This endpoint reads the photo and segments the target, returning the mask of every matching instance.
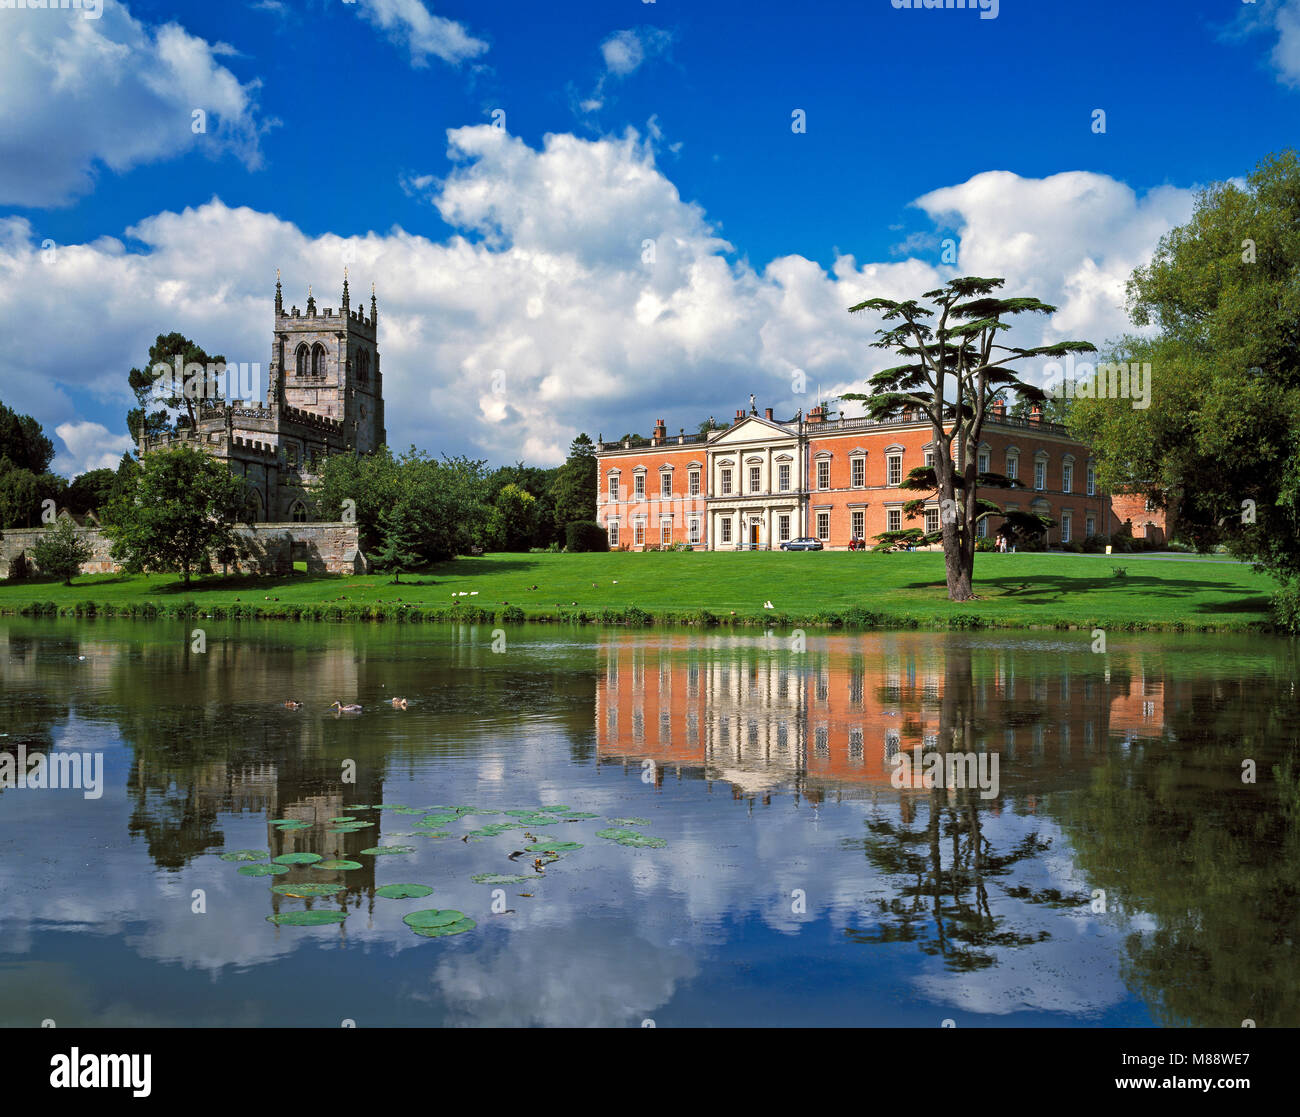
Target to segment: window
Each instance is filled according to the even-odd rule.
[[[851,460],[851,483],[852,487],[860,488],[865,486],[865,458],[857,457]]]
[[[1067,543],[1071,541],[1072,519],[1072,513],[1063,511],[1061,523],[1061,539],[1062,543]]]
[[[830,462],[826,459],[822,459],[817,462],[817,488],[821,490],[830,488]]]
[[[860,510],[854,510],[851,515],[852,527],[852,537],[861,539],[864,535],[864,512]]]
[[[721,495],[730,495],[732,491],[732,471],[729,469],[723,469],[721,472]]]
[[[761,467],[752,465],[749,469],[749,492],[756,493],[761,491]]]
[[[1087,466],[1086,475],[1086,487],[1087,495],[1091,496],[1095,495],[1096,490],[1095,477],[1095,468],[1093,463],[1089,462]]]
[[[644,521],[637,520],[634,525],[634,545],[639,546],[644,545],[645,535],[645,526]]]
[[[634,496],[639,498],[645,495],[645,473],[636,473],[634,476]]]
[[[986,450],[981,450],[978,455],[977,466],[977,471],[981,473],[986,473],[990,472],[990,453]]]
[[[309,374],[309,350],[307,344],[301,344],[296,351],[296,375],[303,378]]]
[[[306,522],[308,518],[306,506],[300,501],[294,504],[291,511],[291,519],[295,522]]]
[[[662,545],[669,545],[672,541],[672,523],[671,519],[661,519],[661,537],[660,541]]]
[[[924,465],[928,468],[933,468],[934,464],[934,455],[933,451],[926,450],[924,454]]]
[[[318,344],[312,349],[312,376],[323,377],[326,375],[326,350],[322,345]]]
[[[896,532],[901,530],[901,509],[891,509],[887,511],[887,530],[891,532]]]
[[[816,517],[817,529],[817,539],[824,541],[829,540],[829,512],[818,512]]]
[[[778,542],[788,542],[790,538],[790,515],[780,515],[778,518]]]
[[[660,473],[661,481],[661,497],[672,497],[672,473],[668,471]]]
[[[1046,487],[1046,478],[1047,462],[1044,460],[1036,460],[1034,467],[1034,485],[1036,491],[1043,491]]]
[[[902,476],[902,455],[892,455],[887,458],[887,484],[891,487],[897,487],[901,484]]]
[[[620,482],[618,476],[609,476],[609,499],[612,501],[619,501],[619,488]]]
[[[987,518],[982,518],[977,521],[976,528],[976,535],[980,538],[986,538],[988,534],[988,522]]]
[[[700,470],[691,470],[688,475],[689,487],[689,495],[694,496],[700,495]]]
[[[720,537],[720,541],[724,544],[728,544],[732,542],[732,522],[730,517],[725,517],[719,521]]]
[[[1086,515],[1085,523],[1086,531],[1086,535],[1091,536],[1095,534],[1096,528],[1095,514],[1090,513]]]
[[[789,464],[780,464],[778,467],[778,489],[782,492],[786,492],[790,490],[790,478],[791,476]]]
[[[1062,491],[1069,494],[1072,490],[1073,470],[1073,463],[1067,463],[1063,465],[1062,476]]]
[[[939,509],[935,508],[927,508],[925,511],[925,530],[927,534],[936,533],[940,530],[940,520]]]
[[[609,520],[607,529],[610,547],[617,547],[619,544],[619,524],[618,520]]]
[[[284,446],[286,463],[289,468],[297,468],[299,459],[298,447],[290,442]]]
[[[694,518],[689,521],[689,542],[693,545],[697,545],[701,542],[700,521],[698,518]]]
[[[1014,454],[1008,454],[1006,464],[1006,477],[1013,480],[1018,478],[1018,455]]]

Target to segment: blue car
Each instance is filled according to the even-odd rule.
[[[823,550],[823,545],[818,539],[810,537],[800,537],[780,544],[780,549],[787,551],[806,551]]]

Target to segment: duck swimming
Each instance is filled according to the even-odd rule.
[[[302,702],[295,700],[288,700],[283,703],[285,708],[294,710],[302,708]]]
[[[332,705],[339,713],[354,713],[361,712],[363,708],[360,704],[349,704],[345,705],[336,700]]]
[[[396,708],[406,709],[409,701],[404,698],[391,698],[391,705]]]

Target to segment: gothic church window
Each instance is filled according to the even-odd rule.
[[[312,354],[312,375],[322,377],[326,376],[326,349],[319,343],[313,347]]]

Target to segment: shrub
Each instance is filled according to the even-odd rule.
[[[594,521],[575,521],[565,526],[566,551],[570,553],[605,552],[609,550],[608,536],[604,528]]]
[[[996,551],[996,546],[992,538],[980,537],[975,540],[975,551],[983,553],[992,552]]]
[[[1165,549],[1171,552],[1182,553],[1195,553],[1196,549],[1194,545],[1176,540],[1172,540],[1167,544]]]
[[[1300,635],[1300,580],[1292,580],[1279,588],[1270,598],[1270,609],[1272,622],[1279,630],[1294,635]]]
[[[1085,536],[1081,544],[1083,553],[1096,554],[1102,553],[1107,543],[1107,539],[1104,535],[1094,534]]]
[[[526,618],[524,610],[519,605],[509,605],[498,614],[498,619],[504,623],[521,624],[525,622]]]
[[[1127,575],[1127,569],[1124,567],[1114,567],[1112,570],[1113,576],[1117,578],[1125,578]]]

